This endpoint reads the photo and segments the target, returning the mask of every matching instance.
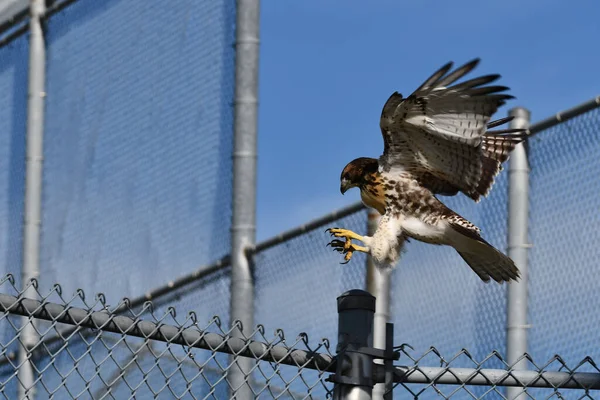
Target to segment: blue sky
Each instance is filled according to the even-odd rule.
[[[339,191],[339,175],[346,162],[360,156],[378,157],[383,151],[378,122],[382,105],[394,90],[407,95],[436,69],[451,59],[459,65],[475,57],[483,59],[474,74],[500,73],[502,77],[498,84],[509,86],[515,99],[497,113],[503,117],[511,106],[525,106],[531,110],[534,122],[600,94],[598,38],[600,34],[600,3],[593,0],[557,1],[417,1],[411,2],[384,0],[370,2],[353,0],[262,0],[261,34],[257,236],[259,240],[358,200],[357,190],[341,195]]]

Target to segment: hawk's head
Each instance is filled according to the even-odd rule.
[[[368,183],[370,177],[378,171],[378,161],[377,159],[361,157],[354,160],[347,164],[341,173],[340,182],[340,190],[343,195],[348,189],[355,187],[360,187],[367,183]]]

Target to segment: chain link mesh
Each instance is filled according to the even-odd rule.
[[[78,0],[49,18],[47,25],[47,87],[44,150],[44,187],[40,285],[61,281],[67,290],[84,289],[89,292],[103,292],[110,298],[133,297],[228,253],[231,204],[232,107],[234,74],[234,2],[183,0],[174,5],[170,2],[148,2],[144,0]]]
[[[13,277],[9,275],[0,281],[0,326],[12,334],[0,342],[0,394],[7,399],[13,399],[20,383],[16,374],[21,364],[16,355],[20,348],[27,345],[19,315],[25,316],[28,324],[33,323],[41,341],[29,346],[27,353],[36,373],[34,384],[26,393],[37,398],[72,398],[115,399],[157,397],[178,398],[225,398],[236,391],[226,382],[227,371],[243,356],[257,360],[246,377],[256,398],[293,399],[330,398],[333,385],[325,379],[335,370],[331,344],[325,339],[310,342],[306,334],[287,338],[281,329],[269,335],[264,326],[258,325],[252,334],[243,340],[230,335],[232,329],[217,316],[205,319],[193,312],[180,316],[173,307],[148,302],[134,309],[126,299],[111,307],[102,294],[90,299],[80,290],[68,296],[58,284],[42,295],[36,280],[29,283],[36,294],[36,299],[24,298]],[[464,348],[449,357],[433,347],[419,353],[406,344],[395,347],[400,356],[395,369],[396,390],[402,399],[407,394],[414,398],[505,398],[502,389],[504,385],[526,386],[525,398],[593,398],[590,387],[600,388],[600,369],[590,357],[570,364],[557,354],[544,363],[537,363],[527,355],[530,372],[513,371],[497,351],[478,358]],[[217,278],[211,280],[218,285],[223,284]],[[593,377],[581,372],[596,372]],[[562,386],[581,390],[565,390]],[[236,354],[232,359],[226,354]]]
[[[256,320],[270,330],[279,328],[289,332],[305,332],[311,339],[324,337],[334,339],[337,335],[337,328],[336,309],[335,297],[348,289],[365,288],[366,260],[364,254],[356,253],[350,263],[342,266],[343,256],[325,246],[331,239],[329,234],[325,232],[325,227],[321,227],[288,241],[258,253],[254,255],[255,275],[255,298]],[[359,232],[365,232],[368,214],[364,210],[333,222],[328,227],[342,227]]]
[[[22,261],[23,216],[24,203],[23,199],[25,176],[25,147],[26,125],[27,87],[28,41],[26,37],[19,37],[0,50],[0,117],[0,276],[10,273],[19,274]],[[3,324],[0,328],[0,339],[4,344],[12,338],[13,333]],[[7,367],[0,366],[0,373]]]
[[[495,351],[477,358],[467,349],[463,349],[453,354],[442,354],[436,347],[431,347],[424,352],[417,352],[407,345],[400,345],[397,349],[400,353],[400,363],[404,366],[399,368],[404,381],[423,381],[422,377],[426,375],[428,383],[418,384],[397,383],[395,393],[403,399],[407,392],[414,398],[425,399],[464,399],[507,399],[504,385],[519,386],[523,387],[522,395],[518,398],[529,399],[592,399],[595,392],[589,389],[591,383],[583,373],[599,373],[600,369],[593,359],[588,356],[568,364],[560,355],[554,355],[542,362],[536,361],[528,354],[518,359],[527,361],[528,372],[513,370],[500,353]],[[483,379],[484,386],[475,386],[469,384],[479,379],[479,385]],[[596,387],[600,387],[600,375],[594,377]],[[441,380],[453,381],[454,385],[440,384]],[[561,372],[558,376],[553,372]]]
[[[229,359],[225,353],[251,355],[258,360],[248,378],[256,397],[289,398],[324,398],[329,391],[323,380],[324,370],[330,368],[333,358],[328,352],[329,344],[325,341],[311,346],[305,335],[287,339],[280,330],[275,335],[267,334],[261,325],[246,340],[232,339],[229,328],[216,316],[204,321],[195,312],[179,316],[173,308],[160,309],[147,302],[141,309],[131,309],[126,300],[114,306],[108,305],[103,294],[89,300],[81,290],[69,297],[58,284],[42,296],[36,281],[32,282],[38,296],[37,302],[25,302],[13,279],[9,274],[0,284],[0,306],[4,312],[0,316],[0,324],[12,332],[11,337],[0,342],[0,392],[6,399],[14,399],[18,382],[16,371],[19,366],[15,354],[23,344],[22,325],[10,312],[28,316],[28,324],[35,319],[35,326],[41,341],[29,349],[28,353],[37,375],[34,387],[29,389],[36,392],[36,398],[107,398],[116,399],[153,397],[226,399],[230,390],[226,378],[226,373],[240,356]],[[304,369],[308,364],[316,370]]]
[[[23,199],[25,175],[25,147],[26,125],[27,88],[28,41],[26,37],[19,37],[0,50],[0,116],[0,274],[17,273],[21,264],[22,254],[23,208],[24,204]]]
[[[529,306],[529,319],[531,326],[529,337],[529,350],[535,358],[549,358],[558,353],[570,365],[587,356],[598,359],[600,355],[596,326],[600,325],[600,299],[596,280],[600,250],[597,245],[600,239],[597,227],[600,202],[596,177],[600,172],[598,157],[600,153],[600,109],[596,108],[573,119],[541,132],[533,138],[530,149],[531,184],[530,193],[530,239],[533,246],[530,251]]]

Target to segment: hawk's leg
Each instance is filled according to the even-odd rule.
[[[348,240],[354,239],[357,240],[365,242],[364,241],[364,237],[359,235],[352,231],[346,229],[340,228],[330,228],[325,231],[329,232],[332,236],[340,238],[345,238]]]
[[[327,245],[332,247],[334,251],[345,254],[343,264],[348,263],[352,257],[354,252],[357,251],[367,253],[369,253],[369,248],[367,247],[356,245],[352,243],[352,239],[363,241],[365,238],[351,231],[343,229],[335,228],[326,229],[332,236],[336,237],[345,238],[346,240],[344,241],[336,239],[333,240],[329,243]]]

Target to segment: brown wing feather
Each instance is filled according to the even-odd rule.
[[[524,130],[516,130],[517,134],[506,136],[497,135],[490,132],[484,136],[482,147],[483,155],[482,174],[478,184],[475,189],[466,194],[477,202],[481,196],[487,196],[492,188],[495,178],[502,169],[502,163],[508,160],[511,151],[526,138],[526,134],[522,133]]]
[[[526,139],[527,135],[524,129],[503,129],[505,130],[489,131],[483,136],[481,148],[482,154],[481,174],[477,186],[472,190],[462,192],[477,202],[483,196],[487,196],[492,188],[495,178],[502,169],[502,163],[508,160],[510,153],[515,147],[519,143]],[[425,171],[418,176],[418,180],[420,184],[436,194],[448,196],[455,196],[461,189],[439,176],[439,173],[437,176]],[[488,128],[492,127],[496,127],[507,122],[511,121],[514,117],[508,117],[488,123]]]
[[[396,166],[402,170],[409,172],[424,185],[435,193],[452,195],[460,191],[472,197],[479,197],[480,191],[489,189],[489,185],[481,184],[483,178],[487,183],[490,179],[488,171],[492,164],[484,160],[488,158],[496,159],[494,147],[489,156],[485,151],[487,125],[490,121],[491,115],[512,96],[502,93],[509,88],[502,86],[485,86],[497,79],[500,75],[488,75],[455,84],[478,64],[480,60],[476,59],[451,72],[452,63],[446,64],[427,79],[415,92],[405,99],[397,92],[391,95],[383,108],[380,123],[384,144],[384,152],[380,159],[380,165],[387,171]],[[451,84],[455,86],[445,87]]]

